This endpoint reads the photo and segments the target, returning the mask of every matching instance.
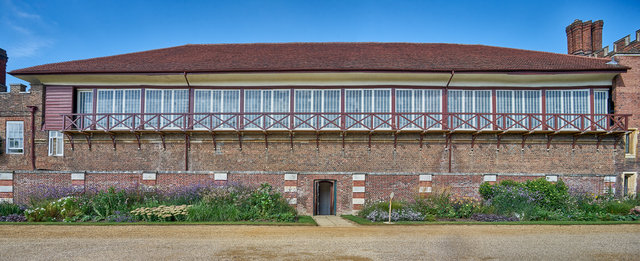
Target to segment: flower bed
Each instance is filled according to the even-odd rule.
[[[520,183],[508,180],[494,185],[483,183],[479,190],[481,198],[455,198],[446,190],[432,193],[431,196],[418,198],[410,202],[393,201],[391,215],[391,221],[454,221],[458,220],[490,222],[521,221],[633,221],[640,220],[640,202],[640,197],[616,198],[611,194],[603,195],[595,195],[569,191],[566,185],[560,180],[555,183],[548,182],[544,178]],[[381,221],[387,221],[389,216],[389,202],[366,202],[364,207],[357,215],[374,222]]]
[[[198,221],[210,222],[215,221],[256,221],[279,222],[295,222],[298,218],[296,211],[285,200],[280,193],[274,191],[270,185],[264,184],[257,188],[246,187],[237,185],[218,186],[214,185],[198,185],[174,188],[168,187],[151,190],[133,187],[124,189],[109,188],[105,191],[99,191],[90,188],[84,191],[62,188],[49,188],[40,190],[29,197],[29,204],[22,206],[6,203],[0,203],[0,221],[21,222],[25,221],[34,222],[136,222],[140,221],[151,222]]]

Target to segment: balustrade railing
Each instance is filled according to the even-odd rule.
[[[476,131],[487,130],[503,131],[512,130],[523,130],[530,131],[543,130],[558,131],[565,130],[588,131],[628,131],[628,114],[540,114],[518,113],[360,113],[283,113],[130,113],[92,114],[63,114],[63,131],[169,131],[210,131],[233,130],[237,131],[252,130],[310,130],[314,131],[333,130],[345,131],[356,130],[374,131],[379,130],[416,130],[420,131],[441,130],[449,131],[464,130]]]

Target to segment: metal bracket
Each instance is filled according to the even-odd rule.
[[[423,148],[424,132],[421,132],[420,135],[419,143],[420,143],[419,149],[422,150]]]
[[[551,142],[554,136],[553,134],[547,134],[547,139],[546,150],[549,151],[550,149]]]
[[[116,150],[116,145],[115,134],[111,133],[108,133],[112,141],[113,149],[114,150]]]
[[[137,141],[138,146],[138,150],[141,150],[141,142],[140,137],[141,139],[141,134],[138,133],[134,133],[135,136]]]
[[[500,149],[500,147],[503,133],[502,135],[502,133],[498,133],[497,135],[496,133],[497,142],[496,146],[496,150],[499,151]]]
[[[319,151],[319,143],[320,139],[319,137],[319,133],[320,132],[316,131],[316,150]]]
[[[575,149],[576,143],[580,135],[573,135],[572,140],[572,151],[576,150]]]
[[[618,145],[618,144],[622,138],[624,136],[622,135],[616,135],[616,137],[614,143],[614,150],[616,150]]]
[[[471,141],[471,150],[475,149],[474,148],[475,142],[477,138],[478,134],[472,134]]]
[[[265,150],[268,150],[268,134],[266,131],[262,134],[264,134],[265,148]]]
[[[396,132],[392,135],[394,135],[394,151],[396,151],[397,147],[397,132]]]
[[[162,133],[159,133],[160,137],[161,137],[162,145],[163,150],[166,150],[165,136],[164,133],[160,132]]]
[[[368,150],[371,151],[371,144],[372,136],[372,132],[369,132],[368,137]]]
[[[72,135],[71,135],[67,133],[65,133],[65,137],[66,135],[67,137],[68,138],[71,145],[71,150],[73,151],[75,149],[74,146],[74,141]]]
[[[88,148],[90,151],[92,148],[92,138],[93,134],[86,133],[82,133],[85,135],[85,139],[87,140]]]
[[[523,134],[522,137],[521,150],[525,150],[524,149],[526,143],[527,137],[530,135],[526,134]]]
[[[215,133],[213,132],[210,133],[212,137],[212,141],[214,149],[214,152],[217,151],[217,146]]]
[[[342,149],[344,152],[345,148],[345,140],[346,132],[342,132],[341,134],[342,142]]]
[[[596,150],[599,151],[599,148],[604,135],[600,135],[596,134],[597,142]]]
[[[447,133],[445,137],[445,150],[449,150],[451,145],[451,133]]]
[[[236,133],[238,134],[239,148],[239,149],[241,152],[243,148],[242,139],[243,141],[243,136],[241,132]]]
[[[290,150],[293,150],[294,140],[294,133],[292,132],[290,132]]]

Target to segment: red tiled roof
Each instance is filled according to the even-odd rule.
[[[101,73],[171,73],[194,72],[257,72],[280,71],[400,71],[433,72],[451,71],[496,72],[525,71],[536,72],[626,70],[624,66],[605,64],[610,60],[544,52],[479,45],[446,44],[436,43],[258,43],[256,44],[205,44],[187,45],[105,57],[41,65],[12,71],[12,75],[31,74]]]

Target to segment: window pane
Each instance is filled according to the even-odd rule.
[[[93,91],[79,91],[77,99],[77,113],[84,114],[89,114],[93,113]],[[92,122],[92,116],[80,116],[78,124],[79,127],[84,129],[90,126]]]
[[[194,93],[194,128],[211,128],[211,119],[208,115],[204,114],[198,114],[201,113],[208,113],[213,112],[212,108],[212,97],[211,99],[212,91],[210,90],[195,90]]]
[[[335,113],[340,113],[341,107],[341,90],[324,90],[324,112]],[[325,115],[326,120],[323,120],[322,126],[329,128],[340,128],[340,120],[338,114],[332,114],[330,115]]]
[[[6,135],[7,139],[6,152],[8,154],[20,154],[24,152],[23,148],[24,144],[23,122],[19,121],[6,121]]]

